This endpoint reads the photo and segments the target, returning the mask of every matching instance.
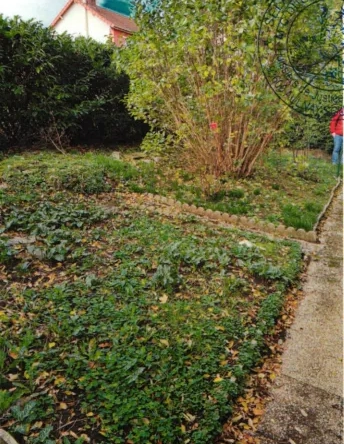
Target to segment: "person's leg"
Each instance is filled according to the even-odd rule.
[[[335,137],[334,135],[334,147],[332,155],[332,163],[335,164],[342,163],[342,155],[340,160],[339,158],[340,152],[342,151],[343,145],[343,136],[336,135]]]

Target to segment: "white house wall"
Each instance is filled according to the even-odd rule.
[[[75,37],[80,36],[86,36],[86,32],[85,9],[81,5],[74,3],[67,11],[55,26],[55,30],[59,33],[67,32],[68,33]]]
[[[59,33],[67,32],[74,37],[82,36],[87,37],[91,37],[100,42],[106,42],[110,32],[110,27],[100,19],[87,10],[82,6],[80,4],[74,3],[65,13],[55,26],[55,30]]]
[[[106,42],[110,34],[110,26],[102,21],[98,17],[94,16],[91,12],[87,11],[88,15],[89,32],[89,36],[96,40],[100,42]]]

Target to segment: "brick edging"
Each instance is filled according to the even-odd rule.
[[[287,227],[281,224],[276,227],[274,224],[263,221],[256,221],[252,218],[248,218],[245,216],[239,216],[212,210],[210,209],[206,209],[185,203],[184,204],[174,199],[148,193],[148,196],[157,202],[176,207],[187,213],[197,215],[209,219],[231,224],[243,229],[256,230],[281,237],[285,237],[316,243],[317,241],[317,235],[315,230],[307,232],[303,229],[296,229],[292,227]]]

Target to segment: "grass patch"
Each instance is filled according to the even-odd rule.
[[[47,173],[34,192],[32,182],[13,177],[8,159],[2,170],[9,185],[2,206],[0,256],[1,287],[0,337],[0,424],[11,432],[20,443],[80,443],[84,442],[111,443],[180,443],[208,444],[214,440],[231,411],[233,402],[244,389],[247,377],[265,352],[264,335],[269,333],[280,311],[287,287],[297,279],[301,264],[301,252],[298,244],[291,242],[274,242],[263,237],[234,230],[206,227],[190,216],[169,217],[139,209],[121,193],[112,193],[111,198],[113,210],[111,214],[100,209],[109,196],[102,194],[81,194],[78,190],[55,191]],[[125,167],[129,177],[111,161],[112,179],[118,181],[119,190],[126,185],[139,184],[143,177],[135,178],[136,170]],[[29,167],[37,172],[56,167],[44,157]],[[252,244],[239,244],[244,238]]]
[[[113,159],[109,156],[101,154],[91,154],[79,155],[81,154],[58,156],[60,155],[46,153],[36,155],[20,156],[15,156],[8,158],[2,162],[0,171],[4,180],[13,187],[23,190],[27,189],[31,190],[37,187],[44,190],[65,190],[87,194],[98,194],[111,191],[118,186],[136,178],[140,175],[138,170],[132,165]]]
[[[305,229],[307,231],[311,231],[313,228],[322,209],[322,205],[316,203],[310,202],[306,202],[302,208],[295,206],[290,204],[283,207],[283,221],[286,226],[292,226],[292,227]]]

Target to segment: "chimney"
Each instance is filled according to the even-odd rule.
[[[96,0],[83,0],[83,3],[88,5],[91,6],[96,6]]]

